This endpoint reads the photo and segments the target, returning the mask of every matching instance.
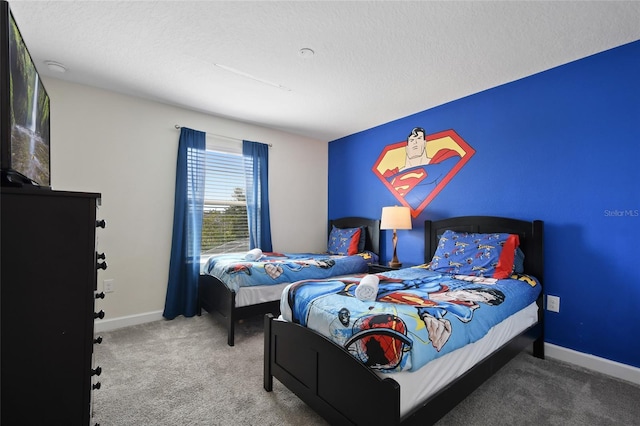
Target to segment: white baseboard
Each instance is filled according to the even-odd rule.
[[[569,363],[623,380],[631,382],[640,385],[640,368],[635,367],[609,360],[548,343],[545,343],[545,357],[548,357]]]
[[[163,319],[162,315],[163,311],[155,311],[146,313],[114,318],[109,318],[95,321],[94,326],[95,333],[110,331],[129,326],[141,324],[156,321]]]

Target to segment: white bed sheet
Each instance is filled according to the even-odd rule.
[[[257,286],[241,287],[236,295],[235,307],[239,307],[248,306],[266,302],[278,301],[281,299],[282,291],[289,283],[280,284],[265,286]]]
[[[393,379],[397,381],[401,390],[400,402],[401,410],[401,417],[403,417],[429,397],[441,389],[448,383],[460,376],[466,371],[512,338],[536,323],[538,319],[538,307],[535,302],[524,309],[514,314],[495,326],[481,339],[477,341],[430,362],[419,370],[412,372],[385,373],[377,372],[380,377]]]

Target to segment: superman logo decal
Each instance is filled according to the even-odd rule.
[[[413,218],[417,218],[424,209],[464,166],[475,153],[474,149],[453,130],[448,130],[427,136],[423,128],[415,127],[405,141],[394,143],[386,146],[378,158],[372,169],[376,175],[398,200],[402,205],[410,207]]]

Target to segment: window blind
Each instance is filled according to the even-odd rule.
[[[221,148],[212,147],[208,144],[206,153],[205,192],[203,219],[201,251],[203,255],[207,255],[243,251],[249,251],[249,238],[247,214],[245,180],[243,160],[240,150],[229,149],[225,146]]]

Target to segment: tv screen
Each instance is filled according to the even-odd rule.
[[[8,104],[5,104],[8,111],[3,111],[2,125],[10,128],[10,140],[2,140],[2,160],[3,178],[6,170],[10,173],[12,181],[28,185],[50,187],[50,99],[27,48],[7,3],[3,1],[2,7],[4,16],[2,34],[8,43],[8,51],[3,60],[5,67],[2,78],[8,78]],[[8,134],[4,128],[1,134],[4,139]],[[6,82],[2,82],[3,88],[7,86]]]

